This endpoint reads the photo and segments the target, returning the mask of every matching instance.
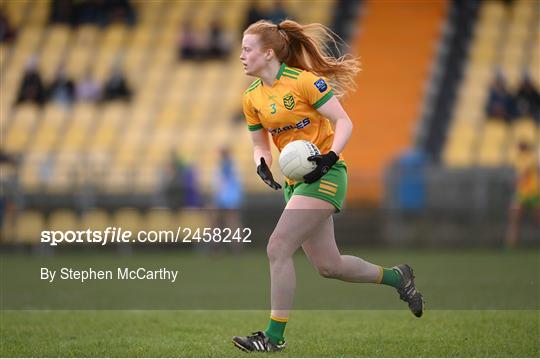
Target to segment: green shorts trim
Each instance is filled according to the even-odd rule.
[[[540,195],[531,195],[527,196],[520,196],[518,197],[518,201],[523,207],[530,208],[540,208]]]
[[[285,183],[284,190],[284,195],[286,203],[288,202],[293,195],[301,195],[321,199],[332,204],[336,209],[337,213],[342,210],[347,188],[347,167],[344,161],[341,160],[336,163],[322,178],[315,182],[310,184],[303,182],[298,182],[293,185]]]

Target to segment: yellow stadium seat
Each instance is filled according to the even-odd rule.
[[[18,1],[10,1],[2,2],[2,7],[5,11],[11,25],[17,28],[20,26],[28,8],[31,7],[28,0],[20,0]]]
[[[159,20],[162,13],[162,8],[165,1],[161,0],[156,0],[149,2],[147,1],[141,2],[139,6],[137,6],[140,17],[138,26],[148,26],[155,25]]]
[[[217,158],[215,148],[201,148],[200,143],[207,142],[218,146],[239,132],[245,133],[245,127],[230,127],[230,119],[239,110],[245,78],[236,58],[227,63],[217,62],[176,62],[176,43],[182,22],[189,17],[199,30],[208,30],[209,19],[219,14],[228,30],[241,31],[248,2],[233,0],[226,6],[215,0],[196,3],[188,1],[174,2],[166,0],[132,1],[138,12],[138,22],[132,29],[118,23],[103,29],[85,24],[73,30],[65,25],[45,25],[51,0],[44,0],[36,4],[26,0],[8,2],[8,14],[18,13],[21,22],[17,40],[9,57],[0,57],[0,64],[8,62],[1,87],[3,105],[13,101],[28,57],[35,53],[40,57],[40,66],[47,82],[53,78],[59,64],[64,61],[69,75],[78,81],[88,69],[99,83],[107,80],[112,64],[121,64],[135,93],[133,103],[105,105],[76,104],[70,114],[48,105],[43,112],[36,109],[30,111],[15,109],[11,113],[3,106],[1,130],[7,134],[6,149],[40,154],[44,157],[59,152],[53,167],[52,176],[43,175],[39,161],[24,166],[21,177],[23,185],[34,190],[60,191],[94,181],[108,190],[127,191],[132,184],[136,190],[152,193],[162,182],[162,170],[166,165],[172,150],[180,150],[188,159],[197,152],[207,161],[201,170],[203,181],[207,187]],[[334,1],[327,1],[320,5],[323,10],[306,10],[298,0],[290,0],[285,5],[290,12],[303,11],[307,17],[328,17]],[[140,176],[133,176],[134,164],[139,162],[144,166]],[[65,153],[71,153],[81,160],[72,163],[64,159]],[[241,154],[241,159],[246,162],[245,168],[252,166],[250,155]],[[202,85],[194,89],[184,85],[196,80]],[[243,136],[237,141],[249,145],[249,137]],[[230,91],[223,91],[223,82]],[[191,13],[194,4],[198,8]]]
[[[142,84],[144,84],[140,75],[140,69],[144,66],[144,61],[147,57],[147,49],[143,48],[138,48],[132,47],[126,56],[124,64],[125,74],[129,83],[135,87],[133,88],[138,88]]]
[[[444,159],[447,166],[452,167],[466,167],[472,165],[474,159],[472,153],[472,148],[465,146],[460,147],[456,146],[455,147],[451,147],[446,150],[444,154]]]
[[[111,70],[116,63],[119,59],[119,54],[118,49],[107,48],[102,46],[101,49],[97,50],[98,56],[96,56],[96,61],[93,65],[92,74],[95,80],[99,83],[105,83],[111,74]]]
[[[473,147],[477,140],[478,134],[475,124],[470,121],[460,121],[462,122],[457,122],[451,127],[448,139],[443,154],[444,161],[448,166],[459,167],[467,166],[472,164],[474,159]]]
[[[126,153],[126,157],[129,156],[127,153],[131,153],[135,156],[139,157],[141,152],[146,144],[147,133],[143,129],[136,126],[129,126],[123,134],[123,137],[118,140],[117,144],[117,148],[119,153]]]
[[[198,228],[201,228],[201,232],[205,227],[209,227],[211,222],[210,212],[202,209],[192,208],[185,208],[178,211],[173,221],[176,221],[176,227],[188,228],[194,231]]]
[[[117,167],[114,167],[109,169],[106,177],[103,182],[104,190],[109,193],[124,193],[129,191],[132,186],[133,178],[127,170],[125,169]]]
[[[93,230],[104,230],[108,227],[112,226],[109,215],[105,210],[101,209],[91,209],[84,212],[81,219],[81,229],[84,230],[90,229]]]
[[[161,208],[152,208],[146,213],[145,218],[145,223],[144,228],[148,231],[173,230],[173,232],[176,228],[171,211],[169,209]]]
[[[58,147],[62,150],[76,151],[80,151],[84,149],[84,146],[87,141],[88,135],[89,126],[85,126],[82,124],[77,124],[73,123],[63,137],[61,145]]]
[[[138,210],[134,208],[124,207],[116,210],[112,217],[112,225],[117,228],[121,228],[123,232],[124,231],[131,231],[134,237],[141,228],[142,220],[142,216]]]
[[[61,167],[55,167],[55,170],[52,175],[50,180],[47,184],[46,189],[47,193],[52,194],[59,194],[68,192],[72,192],[74,189],[74,179],[72,175],[71,170],[65,167],[59,166]]]
[[[29,27],[23,27],[18,34],[18,37],[16,45],[16,59],[24,65],[26,61],[28,56],[32,54],[36,48],[40,43],[41,36],[44,30],[40,27],[35,27],[31,26]]]
[[[84,25],[78,29],[74,35],[74,43],[70,52],[67,57],[66,64],[66,70],[68,74],[76,80],[79,80],[85,74],[87,70],[90,70],[93,65],[93,60],[97,44],[98,30],[96,26]]]
[[[35,132],[35,135],[32,141],[30,148],[35,151],[48,151],[52,149],[56,146],[58,140],[62,133],[64,124],[67,114],[65,110],[59,106],[54,104],[48,104],[45,109],[43,116],[38,127]]]
[[[128,33],[126,27],[120,24],[114,24],[107,27],[104,31],[102,37],[101,43],[103,47],[109,47],[113,49],[117,48],[122,44],[126,37]]]
[[[139,163],[139,159],[141,155],[140,149],[140,145],[136,144],[128,145],[123,143],[122,147],[119,147],[115,153],[113,161],[112,167],[117,168],[131,168]]]
[[[114,144],[117,137],[118,131],[117,127],[110,123],[102,122],[96,131],[90,142],[88,143],[89,147],[92,151],[104,152],[108,152]]]
[[[95,127],[96,115],[95,106],[87,103],[77,103],[74,108],[71,118],[67,124],[67,128],[61,138],[59,149],[67,151],[79,151],[83,150],[84,146],[89,140],[91,130]]]
[[[13,109],[12,121],[11,123],[25,128],[30,131],[36,123],[39,116],[39,109],[36,105],[29,103],[24,103],[17,106]]]
[[[47,228],[50,230],[59,231],[76,231],[80,229],[80,225],[79,218],[76,213],[72,210],[68,209],[58,209],[51,213],[49,219]]]
[[[74,190],[77,183],[78,167],[80,164],[81,159],[79,153],[64,150],[62,151],[58,151],[55,157],[55,161],[51,179],[48,184],[47,188],[49,192],[61,193],[70,192]]]
[[[72,118],[71,122],[93,124],[96,120],[96,105],[89,103],[80,102],[75,104],[73,111]]]
[[[532,80],[538,89],[540,86],[540,66],[537,65],[540,63],[540,30],[539,34],[536,38],[536,41],[533,41],[531,52],[531,57],[528,64],[528,72],[531,76]]]
[[[110,157],[109,153],[100,151],[95,151],[89,150],[86,154],[85,160],[86,164],[85,168],[90,172],[92,176],[104,176],[105,172],[109,167],[110,163]]]
[[[0,67],[1,69],[5,69],[6,65],[7,52],[9,51],[9,48],[6,44],[2,43],[0,45]]]
[[[23,151],[38,120],[39,114],[39,109],[36,105],[30,104],[23,104],[14,108],[14,113],[10,122],[6,123],[2,122],[2,128],[6,128],[6,136],[3,140],[3,146],[7,152],[19,152]]]
[[[134,48],[138,50],[143,50],[151,44],[152,38],[153,29],[151,26],[143,25],[139,25],[131,32],[130,39],[130,48],[132,49]]]
[[[483,2],[480,9],[479,20],[476,25],[475,33],[470,52],[471,54],[459,92],[453,122],[463,119],[473,120],[474,124],[481,124],[485,121],[484,107],[487,100],[488,89],[496,69],[500,69],[505,77],[511,90],[515,90],[520,82],[524,64],[534,63],[533,58],[539,58],[534,48],[536,41],[532,42],[533,49],[527,49],[531,46],[528,42],[533,36],[533,27],[534,2],[528,1],[517,1],[507,6],[500,2]],[[506,126],[487,120],[478,148],[478,153],[469,155],[476,141],[462,143],[454,138],[457,134],[451,129],[445,148],[443,158],[450,163],[465,165],[472,164],[470,160],[475,157],[480,165],[502,165],[508,158],[507,152],[511,152],[517,137],[530,138],[534,132],[530,122],[518,121],[511,125],[510,129]],[[536,70],[540,81],[540,71],[537,66],[532,66],[534,79]],[[531,60],[526,59],[527,54],[531,54]]]
[[[42,188],[42,182],[40,176],[40,171],[37,164],[24,164],[20,171],[20,183],[23,189],[28,192],[36,192],[37,190]]]
[[[501,146],[493,145],[489,146],[484,144],[479,151],[477,159],[477,163],[482,166],[499,166],[505,164],[505,158],[503,150],[505,150]]]
[[[482,19],[491,19],[495,21],[500,19],[504,16],[505,12],[504,4],[501,2],[483,2],[482,5],[481,13]]]
[[[24,211],[17,217],[15,227],[15,235],[18,242],[24,243],[37,244],[40,242],[41,232],[46,229],[45,220],[43,214],[37,211],[31,210]]]
[[[53,80],[57,72],[60,65],[63,64],[64,59],[63,55],[66,47],[70,39],[71,32],[67,25],[55,25],[49,29],[47,39],[40,57],[40,69],[44,81],[48,82]]]
[[[135,177],[134,188],[137,193],[150,193],[155,192],[158,188],[160,184],[161,176],[164,169],[163,167],[155,166],[149,166],[145,164],[145,167],[141,167],[137,168]]]
[[[146,125],[152,120],[154,115],[152,110],[153,110],[150,103],[138,99],[133,105],[129,120],[130,127],[135,128],[142,129],[146,128]]]
[[[66,65],[66,72],[72,79],[79,82],[85,73],[89,68],[91,59],[91,55],[92,47],[75,47],[71,52],[68,58]]]
[[[150,165],[157,165],[163,162],[170,157],[170,154],[172,150],[172,146],[164,146],[161,142],[156,142],[156,137],[154,137],[154,141],[150,141],[150,143],[146,150],[146,153],[142,157],[142,163]]]
[[[26,23],[33,26],[44,26],[47,24],[50,6],[50,0],[41,0],[43,1],[32,2],[28,12],[28,18],[26,19]]]
[[[515,142],[524,141],[528,141],[526,142],[532,143],[536,140],[537,132],[537,128],[532,118],[521,118],[513,122],[511,126],[512,137]]]

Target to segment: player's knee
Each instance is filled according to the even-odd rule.
[[[340,276],[340,272],[338,267],[333,265],[328,264],[324,264],[317,267],[319,273],[322,277],[327,278],[339,278]]]
[[[276,237],[271,237],[267,245],[267,255],[270,262],[273,262],[277,260],[282,257],[282,250],[280,247],[279,242]]]

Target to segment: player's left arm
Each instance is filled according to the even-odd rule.
[[[331,86],[325,79],[314,74],[308,71],[303,71],[300,76],[297,83],[297,90],[302,98],[307,102],[324,117],[331,121],[335,133],[331,151],[338,155],[342,152],[350,137],[352,132],[352,122],[335,95]]]
[[[298,90],[302,97],[315,109],[332,123],[334,127],[334,137],[331,149],[328,153],[312,156],[307,159],[313,161],[318,165],[315,169],[304,177],[305,183],[312,183],[323,177],[339,159],[339,154],[342,152],[350,137],[352,132],[352,123],[338,100],[334,95],[334,91],[324,78],[316,76],[308,71],[303,71],[298,82]]]
[[[317,111],[326,118],[330,120],[334,126],[334,137],[331,149],[328,153],[319,155],[312,156],[308,159],[317,163],[317,167],[311,172],[304,176],[305,183],[312,183],[316,181],[326,174],[330,169],[339,159],[339,155],[343,150],[351,135],[353,126],[351,121],[347,114],[336,97],[333,96],[323,104],[317,108]]]
[[[317,109],[320,114],[329,120],[330,120],[334,127],[334,137],[331,149],[335,154],[339,155],[344,149],[352,133],[353,125],[348,115],[337,98],[334,96],[327,101],[327,102]]]

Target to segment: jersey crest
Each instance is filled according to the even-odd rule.
[[[284,107],[289,110],[290,110],[294,109],[295,105],[295,100],[292,94],[290,92],[283,97]]]

